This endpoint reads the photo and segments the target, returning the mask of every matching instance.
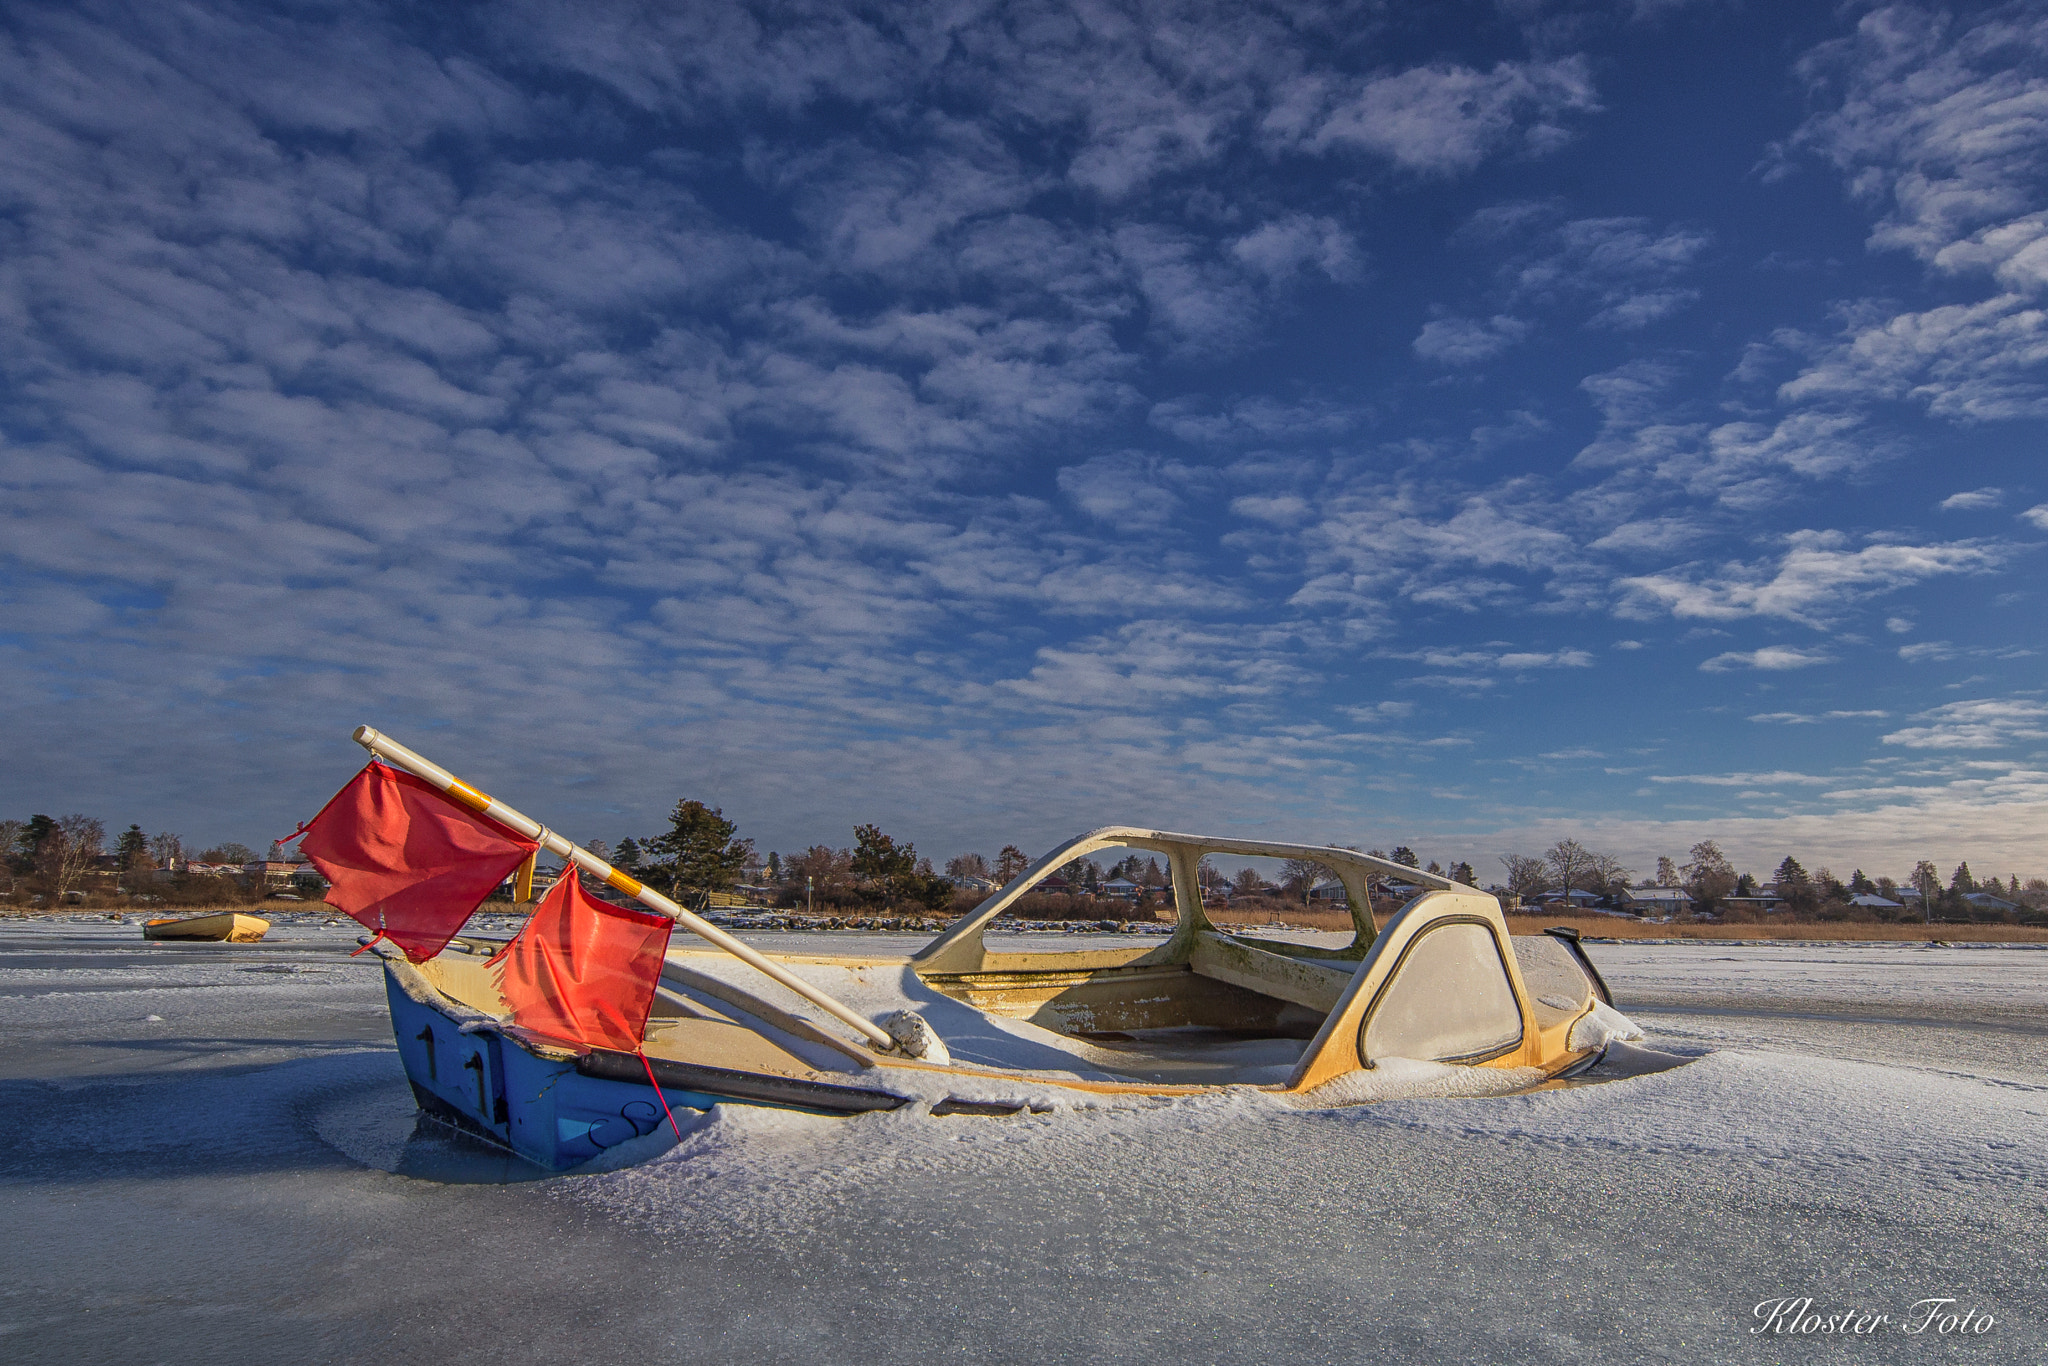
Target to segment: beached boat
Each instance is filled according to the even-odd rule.
[[[270,922],[257,916],[230,912],[219,912],[184,918],[169,917],[146,920],[143,925],[144,939],[252,943],[262,940],[270,927]]]
[[[1511,937],[1495,897],[1448,879],[1347,849],[1117,827],[1094,830],[1054,850],[913,954],[763,952],[733,937],[367,727],[356,737],[376,754],[690,929],[705,943],[666,948],[635,1048],[591,1046],[527,1027],[505,984],[506,945],[459,935],[423,962],[379,939],[398,1050],[422,1110],[555,1170],[568,1169],[669,1122],[667,1113],[736,1103],[841,1115],[908,1108],[935,1116],[987,1116],[1251,1087],[1292,1105],[1338,1105],[1398,1094],[1496,1094],[1549,1084],[1595,1064],[1613,1039],[1635,1036],[1571,931]],[[997,952],[984,939],[992,921],[1065,863],[1106,847],[1154,852],[1170,864],[1177,923],[1163,943],[1034,952]],[[1196,872],[1205,854],[1315,860],[1343,882],[1353,911],[1350,942],[1327,948],[1214,926],[1204,911]],[[1368,905],[1368,877],[1393,875],[1428,888],[1377,929]]]

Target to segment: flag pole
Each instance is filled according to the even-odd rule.
[[[742,942],[520,812],[469,785],[402,744],[368,726],[360,726],[352,737],[372,754],[430,784],[466,806],[538,843],[541,847],[672,920],[852,1027],[879,1051],[894,1051],[897,1043],[890,1034],[817,987],[776,964]]]

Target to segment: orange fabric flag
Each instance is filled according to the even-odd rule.
[[[526,928],[490,962],[502,972],[501,989],[516,1025],[553,1038],[628,1052],[639,1051],[673,926],[666,916],[603,902],[585,893],[572,865],[541,902]]]
[[[332,885],[325,900],[398,945],[412,962],[423,962],[439,954],[487,895],[539,845],[458,803],[427,782],[373,761],[336,795],[305,827],[302,850]]]

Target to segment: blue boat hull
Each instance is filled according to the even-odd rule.
[[[435,1118],[507,1149],[549,1171],[576,1168],[623,1142],[650,1134],[667,1123],[662,1098],[682,1122],[721,1103],[840,1115],[899,1108],[907,1098],[869,1089],[748,1073],[657,1058],[645,1065],[637,1055],[598,1050],[580,1055],[536,1049],[440,996],[409,965],[385,960],[387,994],[397,1047],[420,1109]],[[662,1084],[659,1096],[642,1069],[648,1064]]]
[[[548,1170],[564,1170],[581,1165],[621,1142],[651,1133],[667,1121],[652,1086],[590,1077],[579,1072],[576,1061],[544,1057],[489,1027],[465,1033],[456,1018],[407,992],[387,964],[386,984],[396,1043],[420,1108],[431,1116],[504,1147]],[[708,1110],[720,1098],[663,1088],[669,1105],[677,1110]]]

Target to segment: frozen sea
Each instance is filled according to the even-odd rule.
[[[349,958],[354,928],[282,924],[259,946],[144,944],[136,925],[78,919],[0,925],[0,1360],[37,1363],[522,1362],[1234,1362],[2043,1361],[2048,1339],[2048,950],[1887,945],[1591,945],[1619,1003],[1681,1067],[1530,1095],[1298,1111],[1252,1096],[997,1119],[880,1114],[840,1120],[721,1109],[666,1153],[625,1171],[542,1179],[414,1119],[373,960]],[[1812,1314],[1890,1315],[1890,1325],[1864,1334],[1758,1335],[1757,1304],[1810,1297]],[[1932,1298],[1988,1330],[1909,1333],[1897,1326]],[[880,936],[839,934],[834,946],[894,944]]]

